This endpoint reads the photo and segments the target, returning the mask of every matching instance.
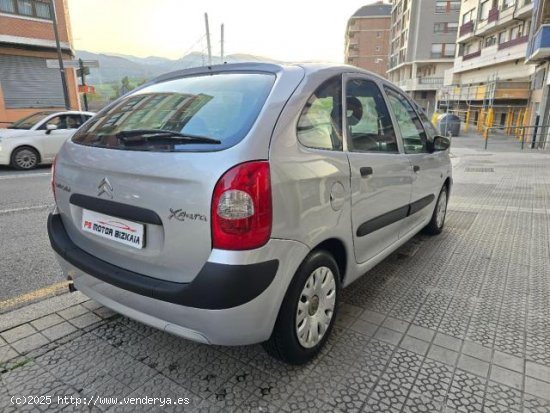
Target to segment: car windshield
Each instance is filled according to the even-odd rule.
[[[244,138],[252,126],[261,110],[274,83],[275,75],[260,73],[222,73],[187,77],[166,81],[148,86],[118,101],[107,110],[99,114],[73,137],[72,141],[83,145],[126,150],[157,151],[198,151],[219,150],[232,146]],[[135,136],[133,140],[121,139],[130,134]],[[140,130],[145,138],[139,140]],[[153,132],[157,135],[154,140],[151,135]],[[169,134],[162,132],[174,132]]]
[[[40,122],[48,116],[55,112],[38,112],[24,118],[12,124],[9,128],[12,129],[31,129],[35,125]]]

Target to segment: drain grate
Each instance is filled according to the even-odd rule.
[[[481,173],[490,172],[494,172],[494,168],[478,167],[469,167],[464,170],[467,172],[483,172]]]

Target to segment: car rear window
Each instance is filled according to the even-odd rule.
[[[221,73],[180,78],[151,85],[137,91],[121,99],[107,110],[99,113],[73,136],[72,142],[90,146],[126,150],[157,151],[206,151],[221,150],[234,145],[243,139],[252,127],[272,88],[275,80],[275,75],[264,73]],[[185,141],[186,137],[210,138],[219,142],[204,139],[201,143],[194,140]],[[175,132],[173,136],[162,132]],[[142,130],[150,133],[141,135]]]

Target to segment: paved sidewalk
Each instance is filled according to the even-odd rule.
[[[271,359],[257,346],[231,348],[202,346],[158,331],[117,315],[76,293],[59,297],[0,317],[0,411],[151,411],[152,405],[112,405],[108,397],[155,397],[188,398],[188,405],[156,407],[159,411],[258,412],[336,411],[351,412],[550,412],[550,155],[514,151],[484,152],[454,138],[455,180],[445,232],[437,237],[418,236],[345,291],[337,327],[324,353],[306,367],[289,367]],[[15,406],[10,403],[11,396],[35,396],[52,395],[52,404]],[[92,398],[91,406],[64,404],[56,396]]]

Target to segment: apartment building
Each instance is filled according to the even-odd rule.
[[[523,116],[529,100],[531,78],[535,67],[524,64],[531,25],[533,7],[532,0],[463,0],[460,12],[460,25],[457,41],[457,54],[452,72],[447,73],[446,85],[441,94],[441,101],[456,109],[464,109],[469,106],[473,112],[471,120],[475,122],[483,111],[492,108],[494,112],[494,124],[503,126],[516,123],[518,117]]]
[[[0,127],[4,127],[16,120],[35,112],[50,109],[61,109],[65,107],[63,91],[59,69],[47,68],[46,59],[57,59],[53,22],[53,8],[52,0],[0,0]],[[54,0],[60,40],[64,60],[74,58],[69,17],[66,0]],[[66,69],[71,108],[76,109],[80,107],[75,71],[71,69]]]
[[[389,57],[390,37],[391,15],[392,6],[381,1],[374,4],[364,6],[357,10],[349,20],[346,29],[345,62],[349,64],[357,66],[375,73],[383,77],[387,77],[387,71],[389,67]]]
[[[388,78],[407,92],[430,114],[434,111],[437,91],[443,86],[445,71],[452,68],[454,59],[461,1],[435,0],[397,0],[393,3],[391,19],[391,46],[390,67],[388,71]]]
[[[550,0],[539,0],[534,2],[531,27],[531,34],[527,48],[526,57],[526,63],[532,66],[534,71],[531,84],[531,102],[530,109],[532,116],[530,120],[530,124],[535,125],[539,125],[541,133],[536,137],[535,146],[543,148],[550,149],[550,118]]]

